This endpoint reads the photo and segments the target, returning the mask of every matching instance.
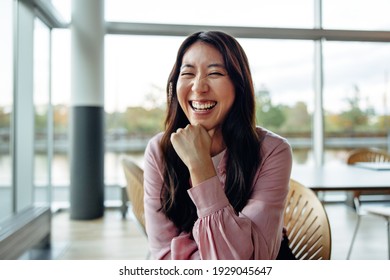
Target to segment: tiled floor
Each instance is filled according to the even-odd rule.
[[[351,255],[349,259],[372,260],[383,260],[388,259],[387,232],[386,222],[385,219],[379,217],[366,215],[362,217],[360,225]],[[325,207],[327,211],[329,220],[331,225],[332,247],[332,252],[331,259],[338,260],[346,259],[348,251],[357,219],[354,211],[343,204],[327,204]]]
[[[147,242],[146,237],[142,235],[136,224],[128,218],[124,220],[119,210],[107,210],[103,218],[89,221],[81,221],[69,220],[69,212],[63,212],[56,214],[53,223],[53,232],[52,241],[54,246],[58,245],[59,249],[56,259],[62,259],[72,260],[89,259],[95,260],[104,259],[145,259],[147,255]]]
[[[53,221],[53,246],[52,257],[55,259],[72,259],[76,260],[85,259],[90,259],[94,260],[103,259],[145,259],[147,255],[147,243],[146,239],[133,221],[129,218],[123,220],[119,210],[107,210],[105,214],[104,218],[90,221],[75,221],[69,219],[69,215],[66,211],[55,214]],[[360,229],[357,236],[351,259],[371,259],[376,260],[387,259],[387,233],[384,219],[368,216],[363,218]],[[327,204],[326,208],[331,225],[332,235],[332,259],[337,260],[346,259],[347,253],[356,221],[355,213],[348,207],[340,203],[335,204]]]

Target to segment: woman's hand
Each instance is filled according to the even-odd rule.
[[[210,153],[211,150],[213,131],[208,132],[204,127],[198,124],[199,125],[187,125],[184,129],[180,128],[174,133],[171,136],[171,142],[176,152],[189,170],[193,187],[204,181],[216,175]]]

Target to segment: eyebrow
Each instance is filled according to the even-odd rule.
[[[218,63],[211,63],[213,64],[209,64],[207,67],[207,68],[218,67],[226,69],[224,68],[226,67],[222,64]],[[182,69],[187,67],[190,68],[195,68],[195,66],[191,64],[184,64],[179,68]]]

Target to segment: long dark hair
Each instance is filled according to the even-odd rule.
[[[259,151],[260,145],[260,140],[256,131],[255,116],[255,103],[254,90],[248,60],[244,51],[238,42],[231,36],[225,33],[217,31],[195,33],[186,38],[178,50],[177,58],[169,77],[167,85],[168,106],[164,132],[160,145],[163,155],[164,171],[163,169],[164,182],[161,193],[161,210],[181,230],[190,232],[197,218],[196,208],[186,191],[190,188],[190,173],[175,151],[170,140],[170,135],[179,128],[184,128],[189,122],[179,104],[176,94],[176,86],[184,54],[192,44],[199,41],[209,44],[215,48],[222,54],[227,72],[235,87],[235,100],[222,126],[222,134],[227,150],[226,179],[225,192],[231,204],[237,213],[246,205],[251,193],[254,176],[261,160]]]

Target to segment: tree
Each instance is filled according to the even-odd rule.
[[[369,109],[363,111],[360,107],[361,100],[359,87],[356,85],[353,86],[354,92],[353,96],[345,99],[348,104],[350,108],[340,114],[340,124],[342,128],[346,130],[351,132],[356,130],[360,127],[364,127],[368,124],[369,114],[370,113]]]
[[[279,105],[275,106],[273,105],[271,100],[270,93],[264,86],[262,89],[256,92],[256,119],[259,124],[270,129],[276,129],[280,128],[286,119],[285,115],[283,111],[282,106]]]
[[[10,118],[11,114],[8,112],[5,111],[7,110],[3,107],[1,107],[0,110],[0,128],[7,128],[7,130],[10,126]]]
[[[307,104],[301,101],[300,101],[296,103],[291,107],[284,106],[284,113],[286,117],[286,120],[281,128],[281,130],[285,131],[286,132],[305,132],[309,133],[311,130],[311,125],[312,123],[311,118],[312,118],[308,111],[307,106]]]

